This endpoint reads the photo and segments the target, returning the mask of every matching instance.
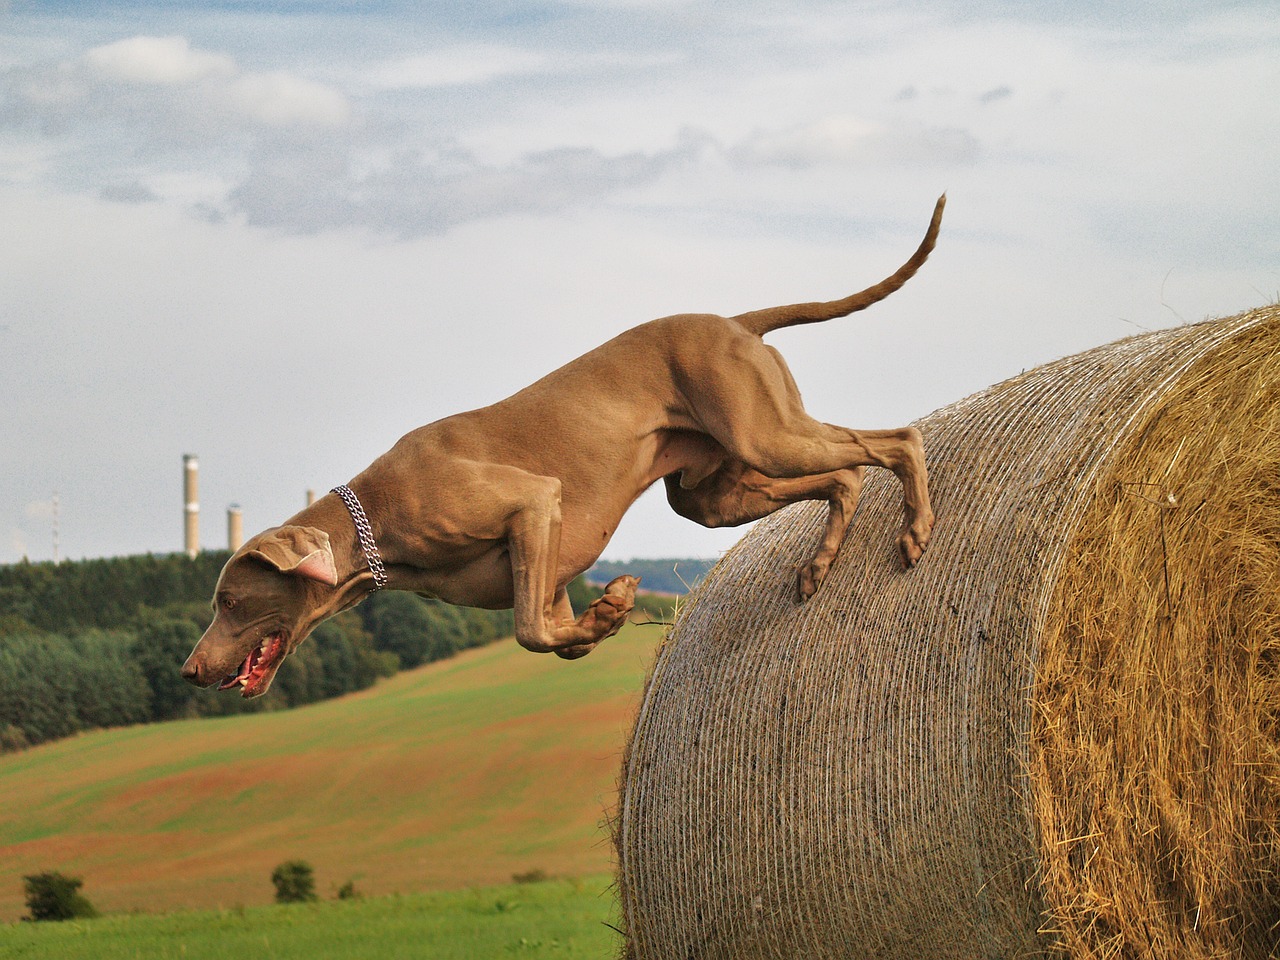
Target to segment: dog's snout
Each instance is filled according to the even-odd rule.
[[[198,653],[192,653],[183,665],[181,669],[181,673],[184,679],[193,684],[199,686],[204,686],[203,679],[204,666],[203,659]]]

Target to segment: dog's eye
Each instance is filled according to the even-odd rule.
[[[224,610],[232,610],[236,605],[237,601],[233,598],[225,595],[221,600],[221,604]]]

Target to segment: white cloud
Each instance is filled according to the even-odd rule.
[[[972,163],[981,153],[978,141],[965,130],[931,127],[915,124],[891,125],[871,122],[852,116],[843,115],[826,117],[811,123],[775,130],[758,130],[730,149],[730,156],[739,163],[779,165],[799,169],[825,164],[862,163],[903,163],[948,166]]]
[[[588,74],[606,75],[620,71],[670,68],[685,59],[684,55],[672,50],[638,51],[615,48],[588,50],[566,47],[537,48],[494,44],[462,43],[434,48],[427,52],[362,66],[350,79],[352,86],[384,91],[408,91],[476,85],[515,78],[573,78]]]
[[[337,89],[285,70],[264,72],[245,70],[229,55],[192,48],[186,37],[137,36],[93,47],[74,59],[11,69],[0,75],[0,94],[9,93],[10,105],[0,114],[15,122],[35,123],[52,132],[73,130],[83,138],[89,129],[104,131],[99,136],[110,144],[142,158],[173,145],[204,141],[220,146],[228,130],[238,135],[264,129],[330,130],[348,123],[353,115],[349,99]],[[149,136],[132,148],[130,130],[145,130]]]
[[[159,195],[148,186],[136,181],[107,184],[99,192],[99,196],[103,199],[115,202],[128,204],[153,202],[160,199]]]
[[[234,59],[225,55],[193,50],[185,37],[177,36],[161,37],[137,36],[91,48],[81,60],[87,74],[104,80],[160,86],[189,85],[212,78],[233,78],[238,72]]]
[[[804,168],[817,163],[847,160],[865,152],[867,145],[883,136],[883,128],[855,117],[839,116],[826,118],[813,123],[773,131],[757,130],[734,149],[733,153],[746,162],[771,163]]]
[[[440,48],[427,53],[376,65],[363,71],[363,77],[372,86],[387,90],[396,90],[453,86],[486,82],[497,78],[546,71],[553,63],[546,52],[495,45],[460,45]]]
[[[341,92],[283,71],[269,73],[250,73],[239,76],[225,88],[227,101],[239,115],[267,126],[280,127],[297,126],[327,128],[341,127],[351,119],[352,111],[351,104]]]
[[[693,160],[699,146],[680,140],[669,149],[610,155],[588,147],[569,147],[528,153],[507,165],[489,165],[460,148],[429,154],[413,151],[392,155],[356,174],[357,163],[337,145],[326,151],[311,148],[295,153],[270,152],[260,155],[247,176],[229,192],[223,214],[242,217],[250,224],[303,233],[351,227],[395,234],[403,238],[442,232],[459,224],[517,213],[546,214],[592,204],[621,190],[652,183],[669,170]]]
[[[55,68],[37,72],[34,77],[24,78],[22,70],[12,70],[9,75],[18,81],[12,85],[15,102],[28,104],[33,114],[45,110],[52,111],[81,101],[87,96],[89,87],[73,70],[70,65],[60,65]]]

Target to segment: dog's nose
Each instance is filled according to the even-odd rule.
[[[189,682],[198,686],[202,686],[203,658],[193,653],[186,661],[181,669],[182,676]]]

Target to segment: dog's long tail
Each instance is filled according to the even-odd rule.
[[[827,302],[804,303],[763,309],[738,315],[732,318],[754,334],[761,335],[783,327],[829,320],[862,310],[885,298],[900,288],[915,274],[934,248],[939,230],[946,199],[945,193],[938,199],[927,231],[917,250],[895,273],[871,287],[843,299]]]

